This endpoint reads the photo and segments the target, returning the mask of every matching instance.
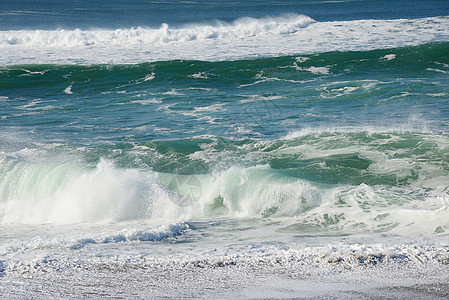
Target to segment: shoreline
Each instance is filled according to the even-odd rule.
[[[0,288],[3,299],[80,299],[110,298],[115,299],[146,299],[150,298],[177,299],[203,298],[207,299],[270,299],[274,298],[313,299],[337,298],[342,299],[369,299],[376,298],[393,299],[409,298],[446,299],[449,295],[449,274],[447,261],[410,262],[396,263],[391,260],[386,260],[376,263],[350,264],[330,260],[326,258],[326,262],[275,259],[246,261],[242,259],[230,260],[209,259],[200,256],[196,259],[182,261],[173,257],[167,257],[163,260],[134,261],[130,255],[127,260],[117,258],[116,262],[72,261],[68,260],[66,267],[55,265],[53,270],[43,268],[30,266],[29,271],[21,274],[14,272],[3,272],[0,278]]]

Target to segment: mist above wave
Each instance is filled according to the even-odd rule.
[[[141,27],[128,29],[124,28],[113,30],[102,29],[82,30],[81,29],[69,30],[60,29],[54,30],[23,30],[0,32],[0,45],[26,45],[68,47],[116,45],[128,44],[139,45],[156,45],[162,43],[181,42],[212,39],[216,40],[227,39],[239,39],[263,35],[278,35],[294,33],[316,21],[307,16],[293,14],[289,14],[278,17],[269,17],[258,19],[247,17],[238,19],[231,23],[218,20],[211,24],[188,24],[182,27],[171,27],[164,22],[159,28],[149,28]]]

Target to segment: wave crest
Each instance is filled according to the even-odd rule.
[[[74,64],[104,64],[115,63],[124,64],[172,60],[192,60],[217,61],[316,53],[335,51],[362,51],[412,46],[433,42],[448,41],[447,29],[449,22],[449,17],[433,17],[421,19],[366,20],[316,22],[306,15],[287,14],[278,17],[254,18],[241,18],[229,23],[221,21],[205,24],[187,24],[180,27],[172,27],[164,23],[158,28],[137,28],[74,30],[24,30],[0,31],[0,47],[3,52],[0,61],[0,65],[29,64],[41,63]],[[306,69],[306,71],[324,74],[326,69]]]
[[[100,46],[128,44],[139,45],[153,45],[163,43],[192,41],[196,40],[219,39],[239,39],[262,35],[273,35],[294,33],[303,28],[313,23],[313,19],[304,15],[289,14],[277,17],[268,17],[259,19],[246,17],[238,19],[231,23],[217,20],[214,24],[205,24],[189,25],[179,28],[171,28],[168,24],[164,23],[158,29],[140,27],[127,29],[105,30],[96,29],[92,30],[80,30],[82,29],[68,30],[61,29],[55,30],[26,30],[6,31],[0,33],[0,45],[29,45],[63,47],[74,47],[100,45]]]
[[[435,234],[445,234],[449,229],[447,204],[449,199],[445,193],[427,193],[419,189],[407,192],[400,188],[385,188],[385,186],[320,184],[289,176],[283,171],[264,166],[240,168],[234,167],[222,172],[200,175],[184,175],[138,171],[134,169],[118,169],[106,160],[101,160],[95,169],[72,165],[37,165],[5,159],[0,166],[4,178],[0,186],[0,224],[65,224],[85,222],[120,222],[132,220],[169,220],[174,221],[207,218],[255,218],[259,219],[274,218],[282,220],[279,231],[306,234],[388,232],[400,234],[420,233]],[[112,238],[119,241],[131,239],[142,240],[158,240],[170,235],[141,232],[134,232]]]

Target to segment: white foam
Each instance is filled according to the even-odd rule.
[[[430,93],[426,94],[427,96],[434,97],[447,97],[449,93],[445,93],[444,92],[440,93]]]
[[[73,298],[84,298],[88,295],[100,295],[104,298],[135,298],[149,295],[153,298],[195,298],[228,299],[263,298],[278,299],[303,297],[316,299],[325,298],[352,299],[357,294],[357,298],[376,299],[390,297],[412,299],[425,297],[442,298],[447,295],[447,264],[448,260],[447,247],[415,244],[409,242],[386,245],[371,243],[367,244],[357,243],[350,245],[338,241],[334,244],[309,246],[297,243],[265,245],[238,244],[234,241],[229,247],[220,247],[213,243],[201,250],[186,248],[181,244],[167,246],[157,245],[167,252],[155,255],[155,247],[138,244],[108,247],[102,252],[73,251],[39,254],[0,261],[0,287],[5,299],[15,298],[19,295],[24,298],[61,298],[61,291]]]
[[[72,85],[69,85],[68,87],[64,89],[64,93],[69,94],[73,94],[72,90],[70,89],[72,89]]]
[[[224,103],[217,103],[212,105],[201,107],[194,107],[194,111],[199,112],[218,112],[224,110],[223,106],[227,105]]]
[[[389,54],[387,55],[386,55],[380,58],[380,60],[388,61],[392,60],[396,58],[396,55],[394,54]]]
[[[429,71],[441,73],[445,74],[449,74],[449,71],[439,69],[433,68],[428,68],[425,70]]]
[[[157,98],[149,98],[151,99],[135,100],[131,101],[131,103],[138,103],[144,105],[159,104],[163,103],[161,99]]]
[[[46,71],[32,71],[25,69],[20,69],[26,72],[28,73],[23,75],[29,76],[32,75],[41,75],[45,74]]]
[[[305,54],[332,51],[353,51],[390,48],[408,46],[431,42],[449,40],[449,17],[436,17],[419,19],[338,21],[330,22],[316,22],[307,16],[290,14],[272,18],[262,18],[258,19],[244,18],[228,23],[218,21],[210,25],[198,24],[189,24],[175,29],[164,23],[158,28],[124,28],[113,30],[94,29],[90,30],[24,30],[0,31],[0,49],[2,53],[0,65],[48,63],[63,64],[120,63],[133,63],[179,59],[192,59],[212,61],[270,56]],[[387,55],[380,59],[387,60],[393,59],[392,55]],[[324,72],[324,69],[312,69],[309,71]]]
[[[153,80],[155,77],[155,73],[153,72],[149,74],[144,77],[144,81],[146,82],[147,81]]]
[[[397,157],[403,149],[379,149],[390,143],[399,143],[403,137],[390,131],[381,138],[366,144],[345,131],[302,133],[298,137],[308,134],[317,138],[290,145],[288,139],[283,147],[271,149],[272,142],[268,141],[239,146],[237,152],[248,151],[249,157],[240,157],[239,164],[250,161],[252,165],[260,160],[261,165],[254,167],[232,167],[220,168],[220,161],[227,165],[234,160],[232,151],[217,151],[213,143],[200,144],[202,149],[189,155],[189,159],[210,163],[217,162],[216,173],[193,176],[197,184],[193,187],[200,192],[194,198],[186,199],[185,191],[173,185],[174,180],[183,183],[188,181],[191,175],[166,174],[116,168],[110,161],[102,160],[93,168],[80,165],[43,161],[42,155],[31,148],[1,156],[0,171],[4,174],[0,186],[0,224],[40,224],[45,223],[60,224],[86,222],[120,222],[139,219],[165,219],[176,220],[223,216],[234,218],[290,218],[285,220],[294,227],[308,224],[314,230],[333,230],[346,233],[387,231],[399,234],[429,234],[449,230],[446,183],[449,177],[445,169],[437,163],[427,162],[418,156],[413,160]],[[371,161],[366,171],[375,176],[392,176],[405,183],[394,187],[337,184],[333,185],[324,185],[285,175],[281,171],[262,164],[269,157],[299,156],[303,159],[315,159],[347,154]],[[436,149],[446,149],[449,142],[446,136],[415,133],[417,139],[432,143]],[[207,112],[222,108],[208,106],[202,111]],[[189,205],[185,206],[176,205],[187,199]],[[324,161],[320,167],[324,170],[328,167]],[[420,180],[408,180],[417,176]],[[361,228],[354,224],[365,224]],[[334,219],[330,224],[329,218]]]
[[[336,82],[330,83],[320,89],[320,90],[324,91],[319,95],[323,98],[335,98],[350,94],[356,91],[362,90],[365,92],[371,90],[377,86],[378,81],[372,80],[363,80],[359,82]],[[327,74],[326,72],[321,74]],[[345,85],[349,83],[351,85]]]
[[[113,233],[92,234],[75,240],[74,242],[70,241],[68,242],[63,240],[58,242],[61,245],[68,246],[72,249],[78,250],[89,244],[97,244],[116,243],[134,241],[160,241],[171,237],[175,237],[189,230],[189,224],[185,222],[179,222],[158,226],[155,228],[146,229],[132,228],[126,228]]]
[[[244,18],[238,19],[232,23],[218,21],[214,24],[208,25],[198,25],[190,24],[182,28],[169,28],[169,25],[164,23],[158,29],[144,28],[140,27],[136,28],[111,30],[66,30],[62,29],[54,30],[30,30],[8,31],[0,33],[0,44],[5,45],[25,45],[63,47],[79,47],[92,46],[104,44],[116,45],[124,42],[135,45],[144,44],[148,46],[157,44],[175,42],[182,42],[198,40],[217,39],[238,39],[261,35],[282,34],[288,34],[296,32],[300,29],[314,22],[310,17],[292,14],[274,18],[269,17],[260,19],[248,18]]]
[[[170,202],[162,187],[157,184],[153,174],[143,174],[135,170],[121,170],[114,168],[110,162],[102,160],[95,169],[91,169],[70,164],[52,165],[31,164],[12,160],[4,160],[1,166],[5,173],[3,180],[0,184],[1,197],[0,206],[0,223],[4,224],[17,223],[34,224],[51,223],[60,224],[84,222],[104,222],[151,217],[154,213],[153,206],[158,205],[158,201]],[[169,212],[169,209],[164,212],[159,212],[160,217]],[[24,154],[28,156],[36,157],[36,154]]]
[[[205,238],[210,244],[190,243],[188,248],[181,245],[159,244],[155,247],[150,243],[140,243],[139,236],[128,242],[118,240],[114,244],[114,236],[101,247],[79,250],[83,248],[60,249],[54,244],[48,243],[46,247],[28,244],[10,246],[17,249],[15,253],[10,253],[0,261],[0,276],[12,276],[15,282],[27,277],[27,285],[44,276],[55,279],[66,272],[71,279],[74,272],[87,282],[91,282],[93,274],[107,277],[104,293],[110,291],[110,280],[123,281],[123,275],[131,272],[133,280],[152,272],[159,278],[158,274],[178,274],[174,283],[178,289],[187,277],[199,274],[199,278],[204,276],[208,282],[212,280],[206,274],[220,273],[224,277],[217,288],[222,288],[222,283],[232,279],[236,272],[243,271],[241,281],[249,274],[258,278],[264,273],[272,274],[274,280],[285,277],[289,279],[315,279],[322,281],[334,277],[341,285],[341,280],[348,276],[353,276],[359,280],[352,278],[354,286],[360,285],[360,275],[368,276],[367,280],[385,281],[388,287],[393,278],[399,278],[402,283],[404,279],[414,277],[421,285],[423,279],[431,280],[431,273],[436,278],[447,273],[447,265],[449,258],[447,246],[440,242],[432,244],[414,240],[399,242],[386,241],[381,243],[362,237],[359,242],[351,243],[336,239],[328,238],[325,243],[298,241],[285,244],[278,242],[264,243],[260,244],[234,240],[226,245],[222,239],[216,237],[212,240]],[[80,246],[96,245],[95,239],[87,237],[79,241]],[[166,296],[167,286],[150,284],[151,292],[158,285]],[[173,227],[180,227],[183,232],[187,226],[174,224]],[[107,243],[113,243],[113,247],[108,247]],[[194,286],[195,291],[202,287]],[[21,292],[25,285],[20,285]],[[206,272],[214,269],[214,273]],[[174,281],[171,275],[169,281]],[[110,294],[118,295],[116,291]],[[292,292],[291,296],[298,296]]]
[[[197,73],[187,76],[194,79],[206,79],[210,77],[208,77],[209,75],[205,72],[200,72],[198,73]]]
[[[296,60],[297,63],[302,63],[310,59],[309,57],[297,57]]]
[[[269,101],[282,99],[285,97],[278,95],[269,96],[261,95],[243,95],[241,96],[248,98],[238,101],[241,103],[248,103],[260,101]]]
[[[365,133],[369,134],[378,133],[407,133],[412,132],[417,133],[430,134],[434,133],[433,131],[428,129],[426,125],[424,120],[414,120],[411,118],[409,123],[399,124],[395,126],[390,126],[386,127],[381,125],[377,126],[376,125],[368,126],[350,126],[312,127],[306,127],[299,130],[293,130],[282,138],[288,140],[294,139],[308,135],[317,135],[325,133]]]
[[[177,92],[179,91],[175,89],[171,89],[170,91],[162,93],[164,95],[176,96],[180,96],[185,95],[183,94],[179,92]]]
[[[314,74],[321,75],[326,75],[330,73],[330,68],[328,67],[317,67],[311,66],[311,67],[303,69],[303,70],[308,71]]]

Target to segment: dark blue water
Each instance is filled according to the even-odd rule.
[[[117,28],[125,28],[142,26],[157,27],[164,22],[175,26],[187,23],[209,22],[217,19],[229,22],[242,17],[250,17],[259,18],[269,16],[275,16],[287,13],[305,14],[318,21],[334,21],[368,19],[387,19],[418,18],[449,15],[449,2],[439,0],[413,1],[401,0],[397,1],[355,0],[336,1],[316,0],[293,0],[279,1],[251,0],[242,2],[233,0],[217,1],[200,0],[196,1],[114,1],[103,0],[99,1],[80,0],[76,1],[26,1],[22,0],[12,1],[1,0],[0,5],[0,30],[29,29],[51,29],[62,28],[66,29]]]

